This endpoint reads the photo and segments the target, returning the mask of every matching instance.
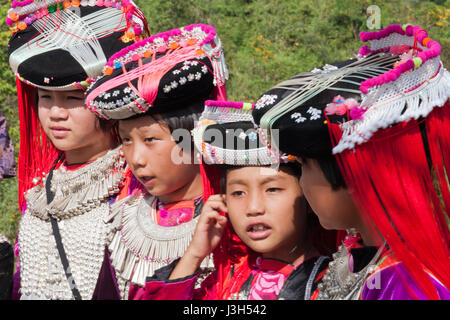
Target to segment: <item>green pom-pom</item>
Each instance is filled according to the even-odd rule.
[[[402,27],[403,30],[406,31],[407,26],[412,25],[408,23],[407,24],[403,24]]]
[[[414,63],[414,67],[417,69],[418,68],[422,65],[423,62],[421,58],[419,57],[415,57],[412,59]]]
[[[252,107],[252,104],[250,103],[243,103],[243,105],[242,109],[246,111],[250,111]]]

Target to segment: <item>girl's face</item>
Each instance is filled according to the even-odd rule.
[[[326,179],[317,160],[311,159],[304,161],[297,159],[302,165],[302,175],[300,179],[300,184],[303,190],[305,196],[312,209],[319,219],[320,223],[325,229],[332,230],[342,230],[359,226],[360,222],[358,211],[349,193],[348,189],[342,188],[335,190],[332,189],[331,185]]]
[[[165,124],[155,121],[151,116],[145,116],[134,119],[119,121],[119,133],[123,143],[123,149],[126,160],[135,176],[151,195],[157,196],[162,202],[172,202],[194,197],[200,195],[202,191],[201,179],[199,171],[199,166],[193,163],[190,155],[185,155],[173,139],[169,127]],[[181,159],[182,157],[184,161],[177,161]]]
[[[90,148],[95,148],[106,141],[109,141],[109,133],[104,132],[99,126],[98,121],[95,115],[84,106],[84,94],[82,90],[66,91],[50,91],[38,89],[38,114],[40,122],[45,132],[57,149],[64,151],[70,151],[79,150],[81,154]]]
[[[299,185],[298,178],[290,173],[288,169],[282,167],[278,170],[266,167],[244,167],[228,170],[226,176],[226,202],[230,221],[239,238],[254,251],[261,253],[267,258],[274,258],[290,262],[292,258],[292,254],[304,238],[306,222],[306,209],[302,191]]]

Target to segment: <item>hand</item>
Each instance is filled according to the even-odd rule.
[[[210,254],[219,243],[228,219],[220,214],[220,212],[228,212],[224,201],[225,197],[224,195],[214,195],[209,197],[208,201],[205,203],[195,230],[191,243],[173,271],[169,277],[170,280],[179,279],[194,274],[199,267],[206,256]]]
[[[227,208],[224,200],[226,195],[212,195],[205,204],[196,227],[196,230],[192,240],[187,250],[188,254],[197,259],[202,260],[213,251],[215,247],[219,244],[221,238],[227,221],[226,217],[220,214],[220,212],[227,212]]]

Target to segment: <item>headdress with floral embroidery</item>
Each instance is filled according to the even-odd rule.
[[[214,28],[208,25],[199,24],[171,30],[143,40],[113,55],[104,68],[104,76],[100,78],[88,89],[86,101],[87,106],[100,117],[110,119],[125,119],[138,114],[144,114],[150,110],[157,112],[166,112],[170,110],[183,109],[194,103],[202,104],[209,98],[225,99],[225,82],[228,76],[221,43]]]
[[[21,209],[24,202],[23,194],[32,186],[32,178],[39,176],[44,176],[56,157],[56,151],[41,128],[36,111],[36,92],[37,88],[55,91],[86,90],[92,81],[101,74],[109,57],[143,35],[148,32],[147,22],[138,7],[130,0],[28,0],[20,1],[14,0],[11,4],[6,21],[11,27],[12,35],[9,41],[8,52],[9,62],[16,79],[21,129],[20,146],[18,167],[19,193],[19,202]]]
[[[9,44],[9,61],[12,69],[20,80],[30,85],[51,90],[69,90],[80,89],[85,90],[96,76],[100,75],[106,62],[111,55],[128,45],[134,40],[139,40],[144,30],[148,32],[147,23],[142,13],[131,0],[106,1],[102,0],[48,0],[44,1],[32,0],[12,1],[6,22],[11,28],[13,34]]]
[[[238,166],[261,166],[276,165],[294,160],[296,159],[285,154],[280,154],[268,148],[263,134],[258,129],[254,123],[251,114],[254,105],[249,103],[229,101],[217,101],[209,100],[205,102],[205,108],[198,123],[192,132],[194,143],[197,149],[201,154],[204,160],[208,164]]]

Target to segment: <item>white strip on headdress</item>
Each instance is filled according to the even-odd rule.
[[[35,21],[31,26],[40,31],[37,36],[10,54],[10,64],[13,71],[17,72],[19,65],[28,59],[36,55],[45,53],[53,50],[60,49],[68,51],[73,57],[83,68],[88,76],[93,78],[100,75],[107,60],[98,39],[110,35],[116,30],[120,30],[126,28],[126,20],[123,16],[122,11],[115,8],[105,8],[85,16],[81,17],[73,11],[69,10],[62,10],[58,12],[54,12],[43,18]]]
[[[450,73],[443,66],[439,57],[427,61],[419,68],[401,75],[396,81],[384,84],[377,88],[369,91],[369,94],[363,96],[362,107],[369,107],[361,120],[354,120],[347,122],[342,125],[343,134],[341,139],[333,150],[334,155],[348,149],[353,149],[356,144],[360,144],[368,141],[377,130],[386,128],[394,124],[422,117],[426,117],[435,107],[443,106],[450,97]]]

